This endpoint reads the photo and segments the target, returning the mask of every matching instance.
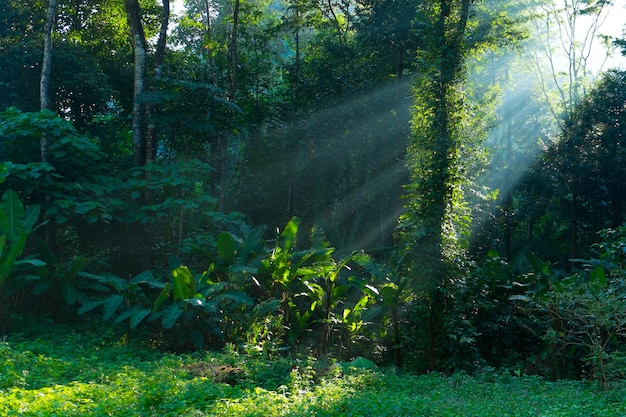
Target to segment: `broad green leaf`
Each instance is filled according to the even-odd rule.
[[[200,307],[204,305],[205,304],[203,298],[193,297],[186,300],[187,304],[188,304],[193,307]]]
[[[341,297],[352,287],[345,285],[340,285],[333,289],[332,293],[331,294],[331,300],[334,302],[341,299]]]
[[[605,288],[607,284],[605,272],[604,268],[599,265],[595,267],[590,271],[590,280],[593,285],[598,287],[599,288]]]
[[[148,283],[152,281],[153,279],[153,275],[151,271],[150,270],[146,270],[135,276],[131,281],[131,283],[135,284],[144,283]]]
[[[284,251],[289,251],[295,245],[296,237],[300,223],[300,219],[294,216],[287,224],[284,230],[280,233],[279,240],[279,247]]]
[[[76,312],[80,315],[84,314],[94,309],[103,304],[106,300],[91,300],[93,301],[88,301],[83,303],[81,307]]]
[[[240,246],[238,253],[238,257],[243,261],[245,261],[255,249],[262,247],[263,243],[263,235],[265,231],[265,227],[257,227],[250,232],[246,237],[244,241]]]
[[[169,282],[163,289],[160,293],[156,300],[155,300],[153,308],[153,311],[158,311],[163,303],[169,298],[172,288],[171,284]]]
[[[130,327],[134,328],[145,318],[152,312],[150,309],[140,306],[133,306],[119,315],[115,320],[115,323],[118,323],[130,318]]]
[[[173,291],[174,301],[185,299],[193,297],[196,293],[196,289],[195,280],[192,274],[186,266],[180,266],[172,271],[172,277]]]
[[[78,299],[79,295],[77,290],[75,286],[70,283],[64,282],[60,284],[60,290],[64,300],[67,305],[74,305]]]
[[[165,329],[171,329],[176,323],[176,322],[183,312],[184,311],[177,303],[172,304],[164,310],[161,315],[162,320],[162,324]]]
[[[17,240],[10,242],[8,248],[6,247],[3,248],[2,256],[0,258],[0,286],[3,285],[5,280],[7,279],[13,268],[17,259],[21,254],[25,245],[27,237],[25,233],[22,233]]]
[[[33,230],[33,228],[39,217],[41,209],[39,205],[32,205],[25,210],[24,215],[24,221],[23,226],[24,232],[29,233]]]
[[[78,256],[71,260],[70,266],[64,274],[64,279],[72,279],[79,275],[85,265],[87,261],[86,257],[82,256]]]
[[[33,288],[32,293],[35,295],[39,295],[53,288],[54,287],[54,283],[52,281],[48,280],[39,280]]]
[[[131,316],[129,324],[131,328],[136,328],[138,324],[142,321],[151,313],[151,309],[147,309],[143,308],[145,309],[141,309],[136,312]]]
[[[113,315],[118,308],[122,303],[124,299],[123,295],[114,294],[104,300],[103,307],[104,307],[103,318],[105,320],[109,320]]]
[[[232,261],[235,257],[235,249],[236,245],[234,240],[230,234],[226,232],[223,232],[218,235],[217,240],[217,247],[218,257],[222,259],[223,261],[228,262]]]
[[[24,259],[15,261],[14,265],[22,265],[24,264],[33,266],[38,267],[47,266],[46,262],[43,261],[39,259],[33,258],[27,258],[29,259]],[[1,254],[0,252],[0,256],[1,258]]]
[[[249,306],[254,305],[254,301],[246,294],[242,292],[236,291],[230,291],[221,293],[216,296],[217,299],[230,299],[237,302],[241,304],[245,304]]]
[[[24,213],[23,206],[16,192],[12,190],[8,190],[4,192],[0,201],[0,232],[6,235],[11,245],[24,230]]]
[[[399,301],[400,295],[400,290],[397,284],[391,283],[387,283],[380,287],[380,293],[382,300],[383,304],[387,307],[391,308],[397,305]]]
[[[232,274],[254,274],[258,272],[258,268],[254,267],[255,266],[239,265],[235,265],[228,268],[228,272]]]
[[[46,244],[44,240],[37,238],[36,241],[39,251],[40,255],[47,264],[53,267],[57,266],[59,262],[57,257],[47,244]]]

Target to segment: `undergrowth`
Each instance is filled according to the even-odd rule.
[[[191,354],[164,353],[133,341],[114,329],[84,328],[79,331],[69,327],[43,322],[36,324],[23,322],[20,332],[4,338],[0,344],[0,416],[229,416],[436,416],[626,416],[626,385],[617,383],[607,392],[591,382],[577,381],[546,382],[537,377],[517,376],[490,371],[474,376],[459,374],[448,376],[433,374],[418,376],[402,373],[390,368],[376,368],[366,360],[346,363],[323,363],[307,357],[267,359],[261,356],[240,355],[234,347],[222,352],[198,352]]]

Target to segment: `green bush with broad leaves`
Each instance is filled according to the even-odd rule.
[[[315,329],[318,342],[307,340],[317,346],[318,351],[322,356],[327,355],[331,337],[336,346],[342,346],[344,351],[338,353],[350,356],[358,335],[364,335],[367,322],[365,312],[371,308],[377,295],[377,290],[366,282],[372,276],[368,274],[358,274],[350,267],[358,265],[358,260],[363,259],[361,253],[354,253],[336,260],[334,254],[335,250],[325,240],[322,231],[315,226],[311,231],[311,247],[303,250],[297,250],[296,243],[300,220],[294,216],[277,237],[275,245],[261,262],[258,276],[261,287],[268,288],[273,297],[280,300],[284,323],[287,327],[286,341],[289,345],[294,346],[310,337]]]
[[[626,340],[626,276],[623,268],[626,263],[626,225],[616,229],[610,229],[600,232],[601,241],[591,247],[595,257],[590,259],[571,259],[575,267],[574,273],[560,279],[553,279],[547,292],[536,299],[538,307],[544,312],[546,321],[551,325],[543,338],[554,353],[580,376],[586,376],[600,382],[607,389],[611,382],[626,377],[625,351],[623,345]]]
[[[490,370],[471,376],[460,372],[447,376],[436,373],[418,376],[388,368],[377,367],[363,358],[331,364],[297,356],[268,360],[257,355],[249,356],[227,350],[223,352],[165,353],[146,347],[95,321],[71,327],[38,320],[34,322],[19,321],[19,331],[0,342],[0,415],[39,416],[154,416],[262,416],[267,417],[311,415],[333,417],[459,416],[574,417],[582,416],[617,417],[626,414],[626,385],[618,381],[608,393],[588,381],[549,382],[535,376],[515,376]],[[210,371],[223,366],[231,367],[233,374],[225,381]]]
[[[11,190],[4,192],[0,201],[0,331],[9,324],[11,315],[10,310],[14,302],[13,295],[27,285],[28,276],[25,272],[17,270],[22,266],[35,267],[45,264],[40,259],[29,257],[21,259],[28,238],[36,228],[35,226],[39,219],[40,209],[38,205],[29,206],[25,209],[17,193]]]

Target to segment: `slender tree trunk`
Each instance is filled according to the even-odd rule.
[[[214,65],[213,59],[212,38],[211,9],[211,0],[205,0],[206,17],[205,28],[207,51],[208,72],[209,80],[209,84],[216,85],[217,83]]]
[[[58,5],[58,0],[49,0],[44,28],[44,46],[41,75],[40,80],[40,104],[41,110],[52,110],[52,101],[50,97],[52,65],[52,54],[53,45],[52,38],[53,30],[56,20]],[[56,252],[57,248],[56,222],[51,217],[45,227],[45,240],[46,244],[51,251]],[[40,138],[40,158],[43,163],[48,162],[48,139],[44,131]],[[46,206],[50,204],[51,198],[50,193],[45,193],[45,200]]]
[[[403,78],[405,53],[404,49],[404,45],[402,41],[398,47],[397,55],[396,72],[396,77],[397,81],[401,81]]]
[[[146,86],[147,60],[147,45],[144,33],[140,7],[137,0],[125,0],[125,4],[127,19],[130,29],[133,43],[134,59],[134,87],[132,117],[133,155],[135,165],[140,166],[145,165],[146,161],[146,147],[144,127],[145,123],[145,107],[142,102],[142,97],[145,91]]]
[[[232,101],[234,99],[238,85],[237,73],[238,61],[238,28],[239,22],[240,0],[235,0],[233,8],[233,22],[231,35],[230,50],[230,82],[229,95]]]
[[[158,84],[163,72],[165,54],[167,38],[167,31],[169,23],[170,13],[170,0],[163,0],[163,8],[161,18],[159,36],[156,47],[154,59],[154,82],[151,84]],[[146,134],[146,153],[145,162],[149,163],[153,162],[156,156],[157,142],[157,132],[153,106],[146,104],[146,116],[148,120],[148,124]],[[158,85],[152,85],[151,90],[155,91],[158,89]]]
[[[44,48],[41,74],[40,81],[40,105],[41,109],[52,109],[50,96],[52,64],[52,48],[53,50],[52,35],[58,7],[58,0],[49,0],[44,28]],[[48,143],[45,134],[40,138],[40,154],[41,162],[47,162],[48,156]]]
[[[578,185],[575,179],[574,181],[572,190],[571,211],[570,248],[570,254],[571,258],[577,258],[578,236]]]

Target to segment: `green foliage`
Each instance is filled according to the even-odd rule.
[[[340,336],[338,341],[345,340],[348,356],[351,351],[357,335],[363,335],[365,326],[364,313],[371,305],[371,294],[376,291],[373,287],[367,286],[365,280],[353,275],[349,265],[362,257],[356,253],[337,260],[333,256],[334,251],[325,240],[318,228],[313,228],[311,238],[312,248],[295,252],[296,241],[300,220],[293,217],[276,239],[276,245],[267,258],[261,262],[262,267],[259,271],[264,281],[272,288],[275,295],[280,300],[284,317],[283,322],[288,325],[287,340],[291,346],[302,340],[315,326],[320,332],[319,353],[326,356],[331,335],[338,331]]]
[[[10,308],[13,304],[13,297],[16,292],[25,286],[26,277],[20,273],[15,273],[18,266],[41,266],[44,262],[38,259],[30,257],[23,259],[19,259],[22,255],[25,248],[27,239],[36,228],[35,224],[39,221],[40,207],[36,205],[29,206],[25,209],[16,192],[10,190],[3,192],[0,204],[0,330],[10,323],[11,313]]]
[[[342,370],[338,373],[309,359],[282,359],[271,361],[228,353],[164,354],[123,340],[120,334],[95,323],[78,331],[67,327],[46,323],[19,323],[22,332],[0,342],[0,388],[0,413],[27,417],[40,415],[68,417],[90,415],[96,417],[112,415],[143,416],[296,416],[307,415],[332,416],[372,416],[429,415],[445,417],[463,415],[497,416],[512,415],[521,417],[543,415],[562,417],[589,415],[616,417],[626,413],[625,386],[620,382],[609,392],[600,391],[584,381],[546,382],[537,377],[515,376],[488,371],[473,377],[461,373],[446,377],[436,373],[418,376],[377,368],[361,358],[350,362],[336,364],[330,368]],[[212,374],[201,371],[227,364],[239,369],[230,383],[214,380]]]
[[[36,205],[24,209],[23,205],[19,198],[18,194],[12,190],[8,190],[2,194],[2,198],[0,204],[0,291],[4,291],[13,269],[18,262],[18,258],[22,255],[28,236],[33,232],[35,224],[39,219],[40,207]]]
[[[626,284],[622,265],[626,258],[622,249],[626,241],[626,228],[622,227],[618,229],[602,231],[602,242],[594,245],[593,250],[599,257],[587,260],[577,259],[573,260],[579,267],[576,273],[561,280],[552,281],[548,292],[542,297],[538,297],[538,304],[546,312],[546,320],[551,324],[544,337],[547,343],[556,350],[557,354],[564,357],[572,368],[600,382],[607,388],[611,380],[622,378],[626,370],[621,359],[623,353],[621,346],[626,336]],[[581,369],[575,365],[580,360],[584,365]]]
[[[96,141],[78,133],[72,123],[47,110],[29,113],[10,108],[0,114],[0,151],[7,159],[1,163],[4,182],[2,189],[10,188],[20,192],[25,202],[40,204],[45,217],[60,225],[69,221],[75,222],[78,218],[89,223],[101,221],[109,221],[111,217],[106,202],[98,196],[104,186],[92,176],[99,173],[97,168],[102,156]],[[48,145],[48,161],[41,163],[40,138],[45,135]]]
[[[128,327],[134,329],[152,313],[153,304],[158,300],[158,295],[166,287],[166,283],[156,279],[150,271],[145,271],[126,281],[111,274],[105,275],[102,283],[107,285],[110,294],[103,293],[85,300],[81,300],[81,306],[78,310],[78,314],[84,314],[97,308],[102,307],[103,312],[102,319],[107,320],[114,319],[116,323],[128,320]]]
[[[490,251],[487,258],[479,265],[474,267],[465,287],[458,294],[474,328],[473,342],[482,360],[489,366],[510,369],[525,369],[530,373],[538,372],[531,363],[540,353],[538,347],[541,343],[540,335],[544,329],[541,323],[527,305],[530,300],[545,293],[553,276],[548,264],[541,261],[532,253],[521,253],[512,262],[508,262],[495,251]]]
[[[76,256],[67,260],[62,260],[42,241],[38,239],[39,254],[45,265],[41,265],[34,271],[36,275],[31,277],[32,294],[39,297],[40,302],[50,309],[62,300],[67,305],[71,306],[84,303],[96,294],[104,298],[121,287],[123,280],[111,274],[86,272],[90,268],[89,261],[85,256]]]
[[[171,329],[178,323],[181,328],[179,334],[185,336],[194,348],[199,349],[211,338],[223,341],[225,337],[223,333],[224,322],[230,320],[239,311],[254,304],[253,300],[246,294],[236,289],[230,282],[215,282],[210,279],[209,270],[194,276],[186,266],[179,266],[172,271],[172,278],[171,285],[166,286],[157,300],[153,309],[153,316],[159,317],[165,330]]]

